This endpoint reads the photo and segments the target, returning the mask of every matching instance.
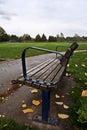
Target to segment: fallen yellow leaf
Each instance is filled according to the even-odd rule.
[[[66,110],[67,108],[68,110],[69,106],[64,104],[63,106]]]
[[[67,64],[67,68],[68,67],[71,65]]]
[[[87,82],[84,82],[85,85],[87,85]]]
[[[82,92],[82,96],[87,96],[87,90],[83,90]]]
[[[75,63],[75,67],[78,67],[77,63],[76,65]]]
[[[6,115],[2,115],[3,119],[5,116]]]
[[[58,114],[58,117],[62,119],[66,119],[69,118],[69,115],[65,114]]]
[[[66,75],[67,76],[69,76],[67,72]]]
[[[34,100],[33,99],[32,104],[37,106],[41,103],[37,100]]]
[[[26,104],[22,104],[22,108],[24,108],[28,106]]]
[[[85,76],[87,76],[87,73],[85,73]]]
[[[28,108],[21,111],[24,111],[22,112],[26,114],[27,113],[32,113],[33,111],[33,109]]]
[[[39,91],[37,89],[33,89],[32,91],[31,89],[31,93],[37,93]]]
[[[60,96],[56,94],[55,96],[56,98],[60,98]]]
[[[54,102],[58,105],[63,105],[63,102]]]
[[[82,68],[83,67],[87,66],[85,64],[81,64]]]

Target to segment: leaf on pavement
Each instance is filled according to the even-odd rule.
[[[33,99],[32,104],[37,106],[41,103],[37,100],[34,100]]]
[[[68,110],[69,106],[64,104],[63,106],[66,110],[67,108]]]
[[[26,108],[28,106],[26,104],[22,104],[22,108]]]
[[[63,102],[54,102],[58,105],[63,105]]]
[[[55,96],[56,98],[60,98],[60,96],[56,94]]]
[[[33,89],[32,91],[31,89],[31,93],[37,93],[39,91],[37,89]]]
[[[69,115],[65,114],[62,114],[58,113],[58,117],[62,119],[65,119],[69,118]]]
[[[22,110],[24,114],[28,113],[32,113],[33,111],[33,109],[28,108],[23,110]]]

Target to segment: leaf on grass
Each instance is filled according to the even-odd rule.
[[[68,72],[67,74],[66,72],[66,76],[69,76]]]
[[[67,108],[68,110],[69,106],[64,104],[63,106],[66,110]]]
[[[82,68],[83,67],[87,66],[85,64],[81,64]]]
[[[33,89],[32,91],[31,89],[31,93],[37,93],[39,91],[37,89]]]
[[[58,117],[62,119],[66,119],[69,118],[69,115],[65,114],[58,114]]]
[[[0,117],[3,117],[4,119],[5,115],[0,115]]]
[[[82,92],[82,96],[87,96],[87,90],[83,90]]]
[[[85,76],[87,76],[87,73],[85,71]]]
[[[22,104],[22,108],[26,108],[28,106],[26,104]]]
[[[75,67],[78,67],[77,63],[76,65],[75,63]]]
[[[54,102],[58,105],[63,105],[63,102]]]
[[[71,65],[67,64],[67,68],[68,67]]]
[[[37,106],[41,103],[37,100],[33,100],[32,103],[33,105]]]
[[[2,115],[3,119],[5,116],[6,115]]]
[[[28,108],[23,110],[22,110],[24,114],[28,113],[32,113],[33,111],[33,109]]]
[[[55,96],[56,98],[60,98],[60,96],[56,94]]]
[[[87,85],[87,82],[84,82],[85,85]]]

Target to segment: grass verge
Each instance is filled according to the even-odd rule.
[[[67,67],[67,71],[68,73],[72,73],[72,75],[74,75],[76,82],[77,83],[76,86],[75,85],[73,89],[72,87],[72,92],[73,102],[71,106],[71,118],[70,118],[73,125],[76,130],[87,130],[87,93],[83,94],[85,95],[82,94],[84,90],[87,90],[87,52],[83,52],[85,53],[75,53],[71,59],[70,60],[70,64],[68,68]]]
[[[37,128],[31,128],[28,124],[24,125],[20,124],[14,120],[12,119],[2,118],[1,116],[0,121],[0,130],[40,130]]]

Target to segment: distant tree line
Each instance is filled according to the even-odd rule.
[[[49,36],[48,39],[44,33],[41,37],[40,34],[37,34],[35,38],[33,38],[28,34],[24,34],[23,36],[19,36],[19,37],[15,35],[11,35],[7,34],[5,30],[1,27],[0,28],[0,42],[47,42],[45,41],[52,42],[61,42],[65,41],[69,42],[78,41],[83,41],[81,42],[86,41],[87,41],[87,37],[85,36],[80,36],[77,34],[76,34],[72,37],[68,36],[66,37],[65,38],[63,33],[58,34],[55,36]]]

